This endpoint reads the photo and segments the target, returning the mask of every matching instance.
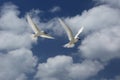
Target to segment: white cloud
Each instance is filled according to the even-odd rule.
[[[31,30],[28,25],[25,18],[23,16],[22,18],[18,17],[20,13],[17,9],[18,8],[14,5],[10,3],[7,3],[3,5],[0,11],[1,14],[0,15],[1,16],[0,21],[0,38],[1,36],[0,43],[0,50],[6,50],[4,49],[8,50],[20,48],[24,47],[27,48],[31,48],[31,43],[32,45],[33,41],[30,36],[31,35],[30,30]]]
[[[84,40],[82,40],[82,44],[80,45],[78,49],[79,49],[79,53],[86,58],[93,59],[100,59],[102,61],[108,61],[115,58],[119,58],[120,54],[120,45],[119,47],[120,41],[119,43],[120,39],[119,31],[120,27],[120,11],[119,9],[110,7],[106,5],[100,5],[102,6],[97,6],[87,11],[85,11],[81,14],[83,15],[78,15],[74,17],[68,18],[64,18],[67,23],[72,29],[74,33],[76,33],[78,29],[82,26],[84,26],[85,27],[82,34],[86,35]]]
[[[120,13],[119,9],[114,9],[109,7],[105,5],[101,5],[103,6],[98,6],[91,9],[87,11],[85,11],[81,14],[83,15],[78,15],[74,17],[68,18],[67,17],[66,21],[70,26],[74,32],[78,32],[76,31],[82,26],[86,27],[85,28],[83,32],[83,33],[87,33],[88,34],[90,32],[99,31],[101,29],[105,29],[103,28],[108,27],[110,28],[114,26],[120,25],[119,18],[120,17],[119,13]]]
[[[9,50],[10,49],[22,48],[23,47],[30,48],[33,41],[32,40],[30,37],[30,29],[27,23],[25,18],[24,17],[20,18],[18,17],[20,13],[17,9],[18,8],[14,5],[10,3],[7,3],[3,5],[0,11],[1,14],[0,15],[1,16],[0,21],[0,32],[1,30],[0,35],[1,39],[0,40],[0,50],[5,49]]]
[[[120,55],[119,56],[120,51],[119,46],[120,48],[119,44],[120,38],[119,32],[120,26],[119,18],[120,20],[120,14],[119,16],[120,12],[119,9],[115,9],[105,5],[101,6],[100,6],[93,8],[87,12],[83,13],[83,14],[80,18],[82,17],[83,19],[81,22],[81,24],[85,25],[85,33],[87,33],[87,37],[82,41],[82,43],[79,48],[80,50],[80,51],[84,57],[92,59],[101,59],[102,61],[106,61],[110,60],[114,58],[118,58]],[[88,33],[91,31],[92,31],[92,33]]]
[[[73,17],[63,18],[68,25],[70,26],[74,33],[76,33],[81,26],[83,26],[85,27],[83,33],[85,38],[86,39],[82,40],[82,44],[79,47],[79,53],[86,59],[92,59],[94,60],[99,59],[102,61],[109,61],[116,58],[120,58],[120,45],[119,47],[120,41],[120,37],[119,33],[120,25],[119,18],[120,20],[120,10],[117,8],[113,8],[107,5],[99,5],[101,6],[97,6],[87,11],[85,11],[81,14],[83,15],[78,15]],[[96,70],[96,66],[98,67],[94,61],[90,61],[86,60],[81,63],[73,63],[72,60],[68,59],[64,61],[64,59],[60,60],[55,58],[52,58],[48,59],[46,63],[40,63],[38,69],[38,71],[35,77],[41,80],[67,80],[71,79],[76,80],[83,80],[89,77],[97,74],[101,69],[102,68],[98,68],[98,70]],[[55,18],[47,23],[38,24],[40,25],[47,26],[43,28],[46,29],[51,29],[57,36],[60,35],[60,36],[64,34],[63,31],[64,31],[61,26]],[[93,71],[94,72],[88,71],[91,70],[91,65],[89,64],[95,64]],[[84,66],[85,70],[81,71],[82,66]],[[57,61],[61,61],[62,63],[57,62]],[[87,67],[85,66],[89,66],[89,68]],[[101,63],[100,66],[101,64],[103,68],[103,66]],[[75,71],[76,73],[76,74],[74,73]],[[50,65],[53,64],[55,65]],[[56,31],[57,29],[58,31]],[[52,61],[50,60],[52,59]],[[98,61],[97,63],[99,63]],[[66,68],[67,66],[67,70]],[[59,32],[59,35],[58,33]],[[87,71],[89,72],[86,72]],[[44,73],[45,72],[47,73]],[[92,73],[94,74],[91,74]]]
[[[10,32],[4,31],[2,32],[0,32],[0,38],[1,36],[0,43],[0,50],[8,50],[22,48],[31,48],[32,42],[33,42],[31,38],[29,33],[21,34],[15,34]]]
[[[10,51],[9,53],[5,54],[1,54],[0,57],[0,80],[17,80],[22,79],[24,80],[25,76],[26,73],[30,73],[34,71],[34,68],[36,64],[36,58],[34,57],[33,56],[31,51],[26,49],[17,49],[19,50]]]
[[[61,8],[58,6],[53,7],[52,9],[48,10],[53,13],[61,11]]]
[[[100,2],[101,3],[105,3],[111,6],[112,7],[116,8],[120,8],[120,0],[94,0]]]
[[[64,30],[59,23],[57,18],[55,18],[46,23],[43,23],[43,25],[44,29],[49,30],[50,30],[50,34],[57,36],[63,36],[64,32],[65,34]]]
[[[107,78],[100,79],[102,80],[120,80],[120,75],[115,76],[113,79],[112,78],[110,79],[105,79]]]
[[[120,36],[119,31],[120,27],[118,27],[114,26],[114,27],[109,29],[109,28],[104,29],[98,32],[96,32],[90,35],[86,38],[85,39],[82,43],[83,44],[79,47],[81,52],[84,57],[91,59],[100,59],[102,61],[108,61],[114,58],[120,58],[120,44],[119,46],[120,42]]]
[[[21,74],[16,80],[27,80],[27,76],[26,78],[25,74]]]
[[[27,78],[26,74],[31,73],[34,71],[34,67],[36,66],[37,60],[33,55],[30,49],[31,49],[31,45],[33,42],[31,38],[30,37],[30,30],[26,21],[24,17],[18,17],[20,13],[15,5],[14,5],[10,3],[7,3],[3,5],[0,10],[0,42],[0,74],[0,80],[27,80]]]
[[[0,11],[1,11],[0,14],[1,12],[0,17],[1,15],[0,22],[0,30],[6,30],[16,33],[23,33],[27,31],[29,31],[29,29],[26,21],[25,18],[21,17],[21,18],[18,17],[20,13],[17,9],[17,7],[16,6],[9,3],[7,3],[3,5]]]
[[[55,56],[57,57],[49,58],[46,63],[40,63],[38,67],[38,71],[35,77],[36,78],[38,78],[40,80],[79,80],[77,79],[82,80],[84,80],[88,78],[89,77],[96,75],[98,71],[99,71],[104,68],[103,65],[96,61],[92,61],[86,60],[81,63],[73,63],[73,61],[72,57],[68,56]]]
[[[104,5],[100,6],[97,6],[87,11],[85,11],[80,15],[74,16],[76,17],[63,18],[66,22],[72,29],[75,34],[77,31],[82,25],[85,26],[84,32],[82,34],[86,35],[84,40],[83,40],[81,45],[79,46],[79,50],[83,57],[84,55],[85,59],[87,59],[80,63],[74,63],[72,57],[66,56],[57,56],[52,58],[48,58],[47,62],[45,63],[39,63],[38,69],[37,73],[35,77],[41,80],[84,80],[90,77],[95,75],[101,70],[104,68],[104,65],[97,61],[93,61],[90,59],[99,59],[102,61],[108,61],[112,59],[120,57],[119,53],[120,47],[118,44],[120,44],[120,37],[119,33],[120,27],[120,14],[120,10],[116,8],[109,7],[108,5]],[[9,4],[5,5],[4,5],[0,11],[0,17],[1,15],[0,22],[0,38],[1,36],[0,43],[0,50],[5,50],[8,52],[5,54],[1,52],[0,53],[0,80],[26,80],[27,78],[26,73],[30,73],[34,68],[36,64],[36,59],[32,54],[31,50],[30,49],[33,42],[29,37],[30,33],[29,33],[31,29],[29,27],[24,17],[18,17],[20,13],[15,5]],[[41,29],[46,30],[52,34],[58,36],[63,36],[63,32],[64,30],[55,18],[47,22],[40,22],[40,18],[36,15],[40,12],[36,11],[34,16],[31,12],[32,17]],[[55,13],[57,10],[56,8]]]

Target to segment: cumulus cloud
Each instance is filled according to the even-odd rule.
[[[20,49],[8,52],[7,54],[1,54],[0,57],[0,62],[1,60],[0,65],[0,80],[20,80],[20,79],[24,80],[26,76],[26,73],[29,73],[34,71],[34,68],[36,64],[36,58],[34,57],[33,56],[31,51],[23,48],[24,49]]]
[[[104,29],[106,27],[110,27],[110,28],[117,25],[120,25],[120,24],[119,20],[118,20],[120,16],[119,13],[120,13],[119,9],[114,9],[109,7],[105,5],[101,5],[103,6],[98,6],[91,9],[87,11],[85,11],[81,14],[83,15],[78,15],[74,17],[68,18],[66,18],[66,21],[70,26],[73,30],[75,32],[82,26],[84,26],[85,27],[84,32],[84,33],[88,33],[87,34],[91,32],[97,31],[101,29]]]
[[[80,53],[84,59],[97,60],[99,60],[103,62],[107,62],[111,60],[116,58],[120,58],[120,45],[119,47],[120,41],[120,33],[119,35],[120,23],[119,21],[120,17],[120,11],[118,7],[116,8],[113,7],[105,4],[101,5],[94,7],[91,9],[87,11],[85,11],[80,15],[79,15],[72,17],[63,18],[64,20],[70,27],[73,31],[73,33],[76,33],[81,26],[83,26],[85,27],[83,32],[84,38],[82,41],[81,45],[79,45],[78,50],[79,50],[78,53]],[[72,74],[75,71],[71,71],[73,67],[76,71],[80,71],[80,66],[84,66],[83,62],[84,63],[88,63],[85,61],[84,61],[81,63],[75,64],[77,63],[69,63],[70,64],[71,68],[69,68],[69,66],[67,70],[63,68],[57,69],[58,71],[52,69],[51,68],[52,66],[53,65],[48,65],[52,63],[52,61],[50,62],[48,58],[48,61],[45,63],[41,63],[39,64],[38,71],[36,75],[36,78],[44,80],[49,80],[47,79],[56,80],[63,79],[61,80],[68,79],[86,79],[83,77],[81,77],[81,75],[87,77],[93,76],[92,75],[92,74],[90,75],[86,73],[84,74],[84,71],[82,71],[83,73],[78,73],[80,74],[78,78],[77,74],[74,78],[74,74]],[[48,27],[45,29],[52,29],[55,34],[56,32],[54,31],[58,30],[60,35],[63,35],[63,29],[59,30],[57,29],[60,29],[61,25],[55,20],[57,19],[54,19],[50,21],[46,24],[43,24],[45,27],[45,25]],[[51,58],[54,59],[54,62],[57,61],[55,58]],[[72,65],[77,65],[78,68],[75,68],[76,67]],[[54,66],[54,69],[58,68],[55,66]],[[63,75],[65,74],[70,74],[65,76]],[[45,72],[49,73],[47,74],[43,73]],[[68,63],[64,63],[66,64],[66,67]],[[93,62],[89,63],[92,64],[92,63]],[[59,74],[62,73],[64,73],[63,74]],[[99,71],[102,69],[98,70]],[[64,62],[66,62],[65,60]],[[43,67],[44,65],[44,69]],[[52,71],[50,71],[51,69]],[[71,77],[70,76],[71,73]],[[61,77],[62,75],[62,79]],[[58,33],[57,34],[58,36]],[[55,75],[56,74],[58,75]],[[87,76],[88,75],[90,76]]]
[[[48,10],[53,13],[61,11],[61,8],[58,6],[53,7],[52,9]]]
[[[23,74],[19,76],[16,80],[27,80],[27,78],[25,74]]]
[[[3,5],[0,11],[1,14],[0,15],[1,16],[0,21],[0,30],[3,30],[1,31],[6,30],[16,33],[23,33],[27,31],[29,29],[27,24],[25,18],[21,17],[21,18],[18,17],[20,13],[17,9],[17,7],[16,6],[11,4],[12,3],[7,3]]]
[[[0,50],[11,50],[21,48],[29,48],[30,50],[32,42],[32,41],[29,33],[23,34],[18,34],[20,35],[16,34],[10,32],[4,31],[2,32],[0,32],[1,37],[0,42]],[[27,41],[26,42],[26,40],[27,40]],[[13,44],[14,44],[14,45],[13,46]]]
[[[96,61],[92,61],[86,60],[81,63],[73,63],[73,61],[72,57],[68,56],[55,56],[57,57],[49,58],[46,63],[40,63],[38,67],[38,71],[35,77],[36,78],[38,78],[40,80],[79,80],[77,79],[82,80],[84,80],[91,76],[95,76],[93,75],[97,74],[97,72],[104,68],[103,65]]]
[[[86,38],[85,39],[82,43],[83,44],[79,47],[81,52],[82,52],[83,56],[91,59],[100,59],[102,61],[108,61],[115,58],[120,58],[120,44],[119,46],[120,42],[120,36],[119,31],[120,27],[118,27],[114,26],[114,27],[109,29],[107,28],[102,30],[98,32],[94,32],[96,33],[90,35]]]
[[[54,35],[54,36],[59,36],[60,37],[60,36],[63,36],[63,34],[65,34],[64,29],[61,27],[61,25],[59,24],[59,22],[58,22],[58,18],[55,18],[46,23],[42,23],[43,24],[43,29],[45,29],[48,30],[49,32],[50,32],[50,34]],[[49,31],[50,30],[50,31]]]
[[[92,31],[91,35],[90,32],[85,39],[83,41],[80,47],[79,46],[80,52],[82,52],[82,55],[87,58],[100,59],[103,61],[106,60],[110,60],[114,58],[118,58],[120,56],[119,53],[120,51],[119,46],[120,48],[119,43],[120,37],[119,33],[120,25],[119,18],[120,20],[120,14],[119,16],[120,12],[119,9],[115,9],[105,5],[101,6],[99,6],[94,8],[90,10],[86,13],[83,14],[83,16],[86,15],[84,20],[83,18],[83,20],[82,24],[85,24],[86,28],[85,28],[87,32],[88,32]]]
[[[18,10],[16,6],[10,3],[7,3],[3,5],[0,10],[0,38],[1,36],[0,43],[0,80],[27,80],[27,78],[26,74],[31,73],[34,71],[34,67],[36,66],[37,60],[35,56],[33,56],[33,55],[30,49],[31,49],[31,45],[33,42],[31,38],[30,37],[30,29],[29,29],[26,21],[24,17],[19,17],[20,12]]]
[[[120,0],[94,0],[101,3],[104,3],[111,6],[112,7],[116,8],[120,8]]]
[[[119,44],[120,38],[119,32],[120,26],[119,18],[120,20],[120,10],[117,8],[113,8],[106,5],[99,5],[101,6],[97,6],[87,11],[85,11],[81,14],[83,15],[78,15],[74,17],[69,18],[65,18],[66,23],[71,27],[74,33],[82,26],[84,26],[85,27],[83,33],[85,38],[82,40],[82,44],[80,45],[78,49],[79,49],[79,53],[85,58],[94,59],[100,59],[102,61],[108,61],[115,58],[119,58],[120,54],[118,53],[120,53],[119,48],[120,48]]]
[[[119,80],[120,80],[120,75],[115,76],[113,79],[112,78],[110,79],[104,78],[100,80]]]
[[[120,36],[119,32],[120,28],[120,12],[119,8],[114,8],[111,6],[112,4],[107,2],[107,6],[106,4],[98,6],[95,7],[87,11],[85,11],[80,15],[79,15],[72,17],[63,18],[64,20],[70,27],[73,31],[73,33],[76,33],[78,29],[82,26],[85,26],[84,30],[82,34],[83,34],[85,38],[83,39],[81,44],[78,48],[79,52],[85,60],[83,62],[79,63],[74,63],[72,57],[68,56],[57,56],[52,58],[48,58],[47,62],[43,63],[39,63],[38,67],[38,71],[36,72],[35,79],[44,80],[85,80],[90,77],[96,75],[100,70],[104,69],[104,65],[97,61],[98,59],[102,61],[110,61],[111,59],[118,58],[120,57],[120,45],[119,47],[120,41]],[[37,59],[34,57],[30,49],[33,42],[30,37],[30,32],[31,30],[28,25],[26,21],[24,15],[23,17],[19,17],[20,12],[18,10],[16,6],[10,3],[6,4],[1,8],[0,13],[0,37],[1,35],[0,44],[0,74],[0,80],[26,80],[27,78],[26,74],[31,72],[34,71],[34,68],[36,64]],[[30,14],[36,23],[41,29],[46,30],[52,34],[58,36],[63,36],[63,29],[59,23],[58,24],[57,18],[55,18],[47,22],[39,22],[41,21],[37,14],[40,14],[39,10],[33,10]],[[56,12],[60,9],[54,9],[54,7],[52,12]],[[6,53],[2,52],[2,50],[6,50]],[[32,14],[35,12],[35,15]]]
[[[10,3],[7,3],[3,5],[0,11],[1,14],[0,15],[1,16],[0,21],[0,37],[1,35],[0,44],[0,50],[5,50],[5,49],[9,50],[14,49],[21,48],[23,47],[30,48],[33,41],[32,40],[30,37],[30,30],[27,23],[25,18],[23,17],[19,18],[18,15],[19,17],[20,12],[18,11],[16,6]]]

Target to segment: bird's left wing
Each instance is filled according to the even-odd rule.
[[[62,26],[65,30],[70,41],[74,39],[73,33],[72,32],[70,28],[59,18],[58,19],[59,21]]]
[[[84,27],[81,27],[78,32],[75,36],[74,38],[77,39],[75,38],[79,38],[78,37],[82,31],[83,31]]]
[[[27,15],[27,20],[29,24],[32,28],[35,33],[41,32],[40,31],[40,30],[35,23],[34,23],[29,15]]]

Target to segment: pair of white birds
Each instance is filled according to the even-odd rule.
[[[78,32],[74,37],[73,34],[73,33],[71,29],[59,18],[58,19],[59,21],[61,25],[62,25],[66,32],[69,40],[69,42],[63,46],[66,48],[71,48],[75,46],[75,43],[79,42],[77,41],[80,40],[79,37],[78,37],[83,30],[84,27],[81,27]],[[27,15],[27,20],[29,24],[32,28],[35,34],[33,34],[33,37],[36,38],[39,36],[45,38],[53,39],[55,38],[51,36],[43,31],[40,30],[35,23],[34,23],[29,15]]]

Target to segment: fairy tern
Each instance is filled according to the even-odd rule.
[[[65,30],[67,34],[69,41],[68,43],[63,46],[66,48],[71,48],[75,46],[75,42],[76,43],[81,39],[77,36],[79,36],[82,31],[83,31],[84,27],[81,27],[78,32],[75,36],[73,36],[73,32],[72,31],[68,26],[67,23],[66,25],[64,21],[63,23],[63,20],[59,18],[58,19],[59,21],[62,26]]]
[[[53,39],[55,38],[51,36],[45,32],[39,29],[35,23],[34,23],[29,15],[27,15],[27,20],[29,24],[33,30],[35,34],[32,34],[33,38],[37,38],[39,36],[45,38]]]

